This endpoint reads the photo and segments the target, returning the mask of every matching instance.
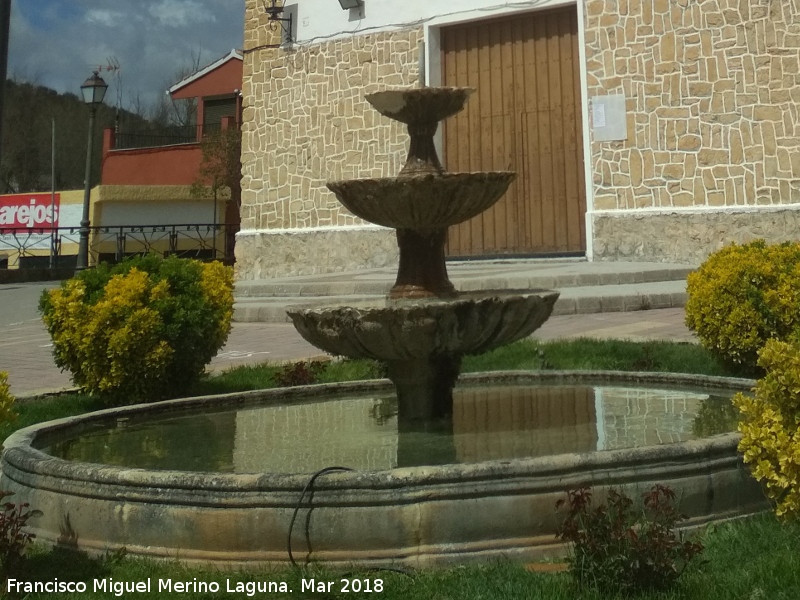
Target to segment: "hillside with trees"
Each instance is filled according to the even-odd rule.
[[[60,94],[46,87],[9,80],[6,82],[2,134],[2,155],[0,159],[0,193],[21,193],[47,191],[51,188],[52,123],[55,122],[55,188],[61,190],[83,188],[88,132],[89,110],[80,97],[74,94]],[[159,126],[134,113],[103,104],[97,111],[94,138],[94,156],[91,181],[93,185],[99,181],[103,128],[118,126],[118,130],[143,131]]]

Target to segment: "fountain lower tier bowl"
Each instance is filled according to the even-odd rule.
[[[485,431],[499,443],[487,456],[485,440],[452,442],[456,451],[474,462],[394,468],[403,443],[390,409],[391,387],[384,381],[312,386],[186,399],[118,408],[41,424],[14,433],[4,442],[1,488],[15,493],[14,502],[27,502],[43,514],[28,521],[39,542],[64,545],[97,555],[123,547],[130,553],[229,566],[288,562],[287,539],[291,532],[293,557],[339,564],[429,566],[508,557],[528,560],[564,552],[554,535],[560,516],[553,508],[568,490],[590,485],[599,499],[612,487],[634,497],[658,483],[670,486],[677,494],[680,510],[693,526],[769,508],[758,483],[750,477],[737,452],[739,434],[728,433],[675,438],[664,433],[694,431],[693,419],[716,424],[720,412],[697,399],[698,392],[717,399],[751,387],[751,381],[658,374],[540,373],[476,374],[459,383],[453,429]],[[112,464],[119,437],[130,435],[146,459],[168,459],[162,468]],[[380,448],[358,448],[352,439],[365,428],[373,437],[388,424],[397,443],[384,467]],[[681,400],[673,391],[646,404],[642,393],[602,391],[603,386],[637,387],[651,391],[691,385],[690,400]],[[577,385],[584,392],[564,392],[545,401],[546,411],[529,397],[531,387]],[[359,471],[324,473],[308,488],[313,472],[331,461],[353,465]],[[295,470],[281,474],[267,464],[284,466],[285,441],[306,440],[290,452]],[[100,427],[116,444],[95,443],[103,458],[89,452],[86,439]],[[143,421],[156,422],[162,437],[135,433]],[[639,447],[620,447],[619,438],[625,432],[640,436]],[[59,459],[51,448],[58,444],[73,448],[74,460]],[[201,436],[180,420],[185,417],[204,418]],[[192,449],[205,459],[178,470],[175,454],[196,462]],[[335,432],[345,449],[329,450],[328,441]],[[634,426],[649,423],[659,431],[646,435]],[[566,429],[554,438],[554,422],[564,418]],[[338,407],[361,397],[355,413]],[[220,472],[220,465],[240,463],[238,472]],[[534,424],[528,434],[518,431],[521,419]],[[578,447],[562,445],[564,437],[578,439]],[[477,394],[471,401],[460,398],[461,390]],[[265,452],[279,452],[274,458],[263,458]],[[359,465],[348,460],[377,460]]]
[[[344,206],[354,214],[372,223],[396,229],[426,230],[444,228],[467,220],[487,210],[503,195],[517,174],[510,172],[484,172],[478,173],[446,173],[442,175],[427,174],[388,178],[363,179],[329,182],[327,186]]]
[[[353,304],[349,306],[297,307],[286,310],[299,333],[313,345],[333,355],[393,361],[425,359],[431,357],[482,353],[528,336],[547,320],[558,297],[558,292],[529,290],[525,291],[497,291],[463,292],[453,298],[407,299],[373,301]]]

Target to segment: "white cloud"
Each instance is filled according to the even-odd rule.
[[[89,9],[86,14],[86,20],[91,24],[96,24],[110,27],[114,27],[125,23],[125,16],[123,13],[106,9]]]
[[[79,93],[79,86],[93,70],[111,58],[119,62],[121,70],[112,74],[102,73],[111,86],[106,103],[119,103],[126,109],[136,98],[148,105],[163,97],[164,90],[175,82],[177,74],[196,58],[200,65],[207,64],[242,44],[244,12],[244,0],[137,0],[133,2],[114,0],[30,0],[14,4],[9,53],[9,75],[65,92]]]
[[[183,27],[195,24],[207,22],[213,22],[216,20],[215,15],[206,8],[200,2],[193,0],[161,0],[161,2],[150,7],[148,11],[162,26],[175,27]]]

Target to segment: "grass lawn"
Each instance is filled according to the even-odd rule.
[[[606,598],[589,589],[577,589],[568,573],[550,574],[530,573],[521,563],[505,562],[401,573],[386,571],[329,571],[316,568],[231,572],[187,567],[178,563],[133,559],[121,553],[94,560],[79,554],[34,546],[16,579],[30,581],[85,582],[87,591],[71,593],[27,592],[23,585],[11,597],[28,598],[106,598],[123,597],[148,598],[180,597],[185,598],[316,598],[479,599],[537,598],[561,600]],[[772,514],[767,514],[707,528],[696,535],[706,548],[670,592],[638,596],[645,599],[763,600],[796,599],[800,588],[800,524],[778,522]],[[479,357],[468,357],[464,362],[464,372],[503,369],[603,369],[665,371],[737,376],[697,345],[673,343],[638,343],[614,341],[575,340],[552,342],[522,341]],[[19,403],[19,421],[0,430],[0,435],[7,436],[13,429],[40,421],[102,408],[94,398],[73,394]],[[274,387],[276,374],[286,376],[287,370],[268,365],[256,367],[240,367],[206,379],[191,393],[204,394]],[[381,367],[369,361],[344,361],[329,363],[315,375],[319,381],[353,380],[381,376]],[[114,586],[139,583],[142,587],[149,583],[149,591],[121,592]],[[258,585],[270,582],[289,591],[259,592]],[[175,582],[188,582],[187,592],[175,591]],[[343,591],[342,579],[351,582],[351,590],[360,587],[361,591]],[[325,592],[317,591],[320,582],[333,582]],[[172,593],[162,589],[165,580],[172,580]],[[316,585],[311,591],[302,587],[313,578]],[[94,592],[95,581],[105,586],[105,591]]]
[[[690,343],[662,342],[640,343],[616,340],[577,339],[573,340],[540,342],[533,340],[523,340],[478,356],[468,356],[463,359],[462,372],[544,369],[561,370],[600,370],[653,371],[728,376],[742,376],[719,361],[699,345]],[[206,394],[275,387],[273,377],[282,370],[275,365],[236,367],[217,376],[204,379],[193,392],[197,394]],[[382,367],[370,360],[347,360],[328,363],[317,378],[318,382],[350,381],[382,377]]]
[[[607,598],[588,588],[577,588],[568,573],[548,574],[530,573],[520,563],[506,562],[402,573],[383,571],[333,571],[316,568],[229,572],[188,568],[178,564],[112,556],[96,561],[61,550],[50,551],[37,548],[18,577],[22,580],[38,580],[87,583],[87,592],[56,594],[60,598],[114,598],[111,586],[114,582],[149,582],[150,591],[123,595],[138,598],[248,598],[247,585],[257,587],[259,582],[284,583],[290,592],[254,593],[259,598],[363,598],[453,600],[505,600],[522,598],[564,600],[598,600]],[[645,600],[759,600],[795,600],[800,586],[800,525],[779,523],[771,514],[708,528],[698,536],[706,548],[696,563],[691,564],[673,590],[636,596]],[[159,584],[165,580],[219,585],[219,592],[193,592],[183,593],[159,591]],[[333,582],[330,591],[323,592],[302,591],[302,580]],[[344,592],[342,580],[359,580],[362,592]],[[106,591],[93,592],[94,581],[106,581]],[[46,598],[53,594],[33,593],[19,597]],[[366,586],[381,587],[382,591],[365,592]]]

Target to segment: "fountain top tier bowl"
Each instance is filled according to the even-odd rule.
[[[398,176],[402,177],[421,174],[430,174],[441,175],[444,171],[437,155],[433,139],[440,121],[461,111],[470,95],[475,91],[470,88],[440,87],[431,88],[420,88],[392,89],[367,95],[366,99],[378,112],[392,119],[406,124],[410,139],[408,157]]]
[[[461,87],[427,87],[410,89],[390,89],[366,95],[366,100],[381,114],[397,121],[410,125],[429,123],[435,124],[461,111],[474,89]]]

